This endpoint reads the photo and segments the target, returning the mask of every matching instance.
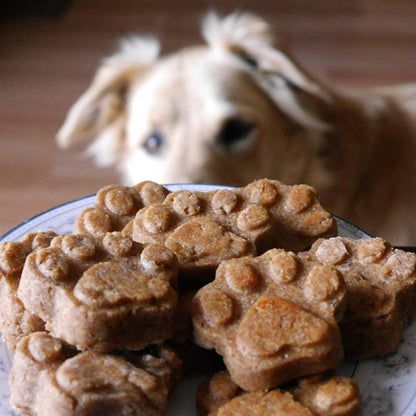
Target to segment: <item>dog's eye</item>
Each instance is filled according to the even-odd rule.
[[[163,140],[163,135],[159,132],[156,131],[149,135],[143,144],[144,149],[150,154],[155,154],[159,152],[163,144],[164,138]]]
[[[222,126],[220,131],[217,136],[216,141],[221,146],[229,148],[238,144],[248,137],[250,133],[254,130],[254,124],[247,121],[241,118],[237,117],[233,117],[226,120]]]

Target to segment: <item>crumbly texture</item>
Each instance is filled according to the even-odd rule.
[[[337,416],[360,416],[362,412],[362,398],[356,382],[350,378],[326,374],[322,374],[303,378],[298,380],[294,383],[269,392],[260,392],[248,393],[239,388],[232,380],[227,371],[221,371],[208,380],[203,382],[198,386],[197,395],[197,408],[199,416],[262,415],[266,414],[280,416],[294,415]]]
[[[50,246],[32,253],[27,257],[18,289],[18,295],[25,308],[45,321],[47,330],[81,350],[88,348],[104,352],[120,348],[125,349],[139,349],[155,343],[159,343],[172,336],[177,299],[176,283],[177,275],[177,261],[172,252],[164,246],[155,244],[142,246],[120,232],[110,232],[97,239],[87,235],[76,234],[60,235],[52,240]]]
[[[0,243],[0,330],[4,341],[10,349],[15,349],[16,345],[20,338],[34,331],[39,331],[44,329],[44,322],[36,315],[27,311],[17,295],[17,292],[23,267],[26,259],[29,254],[49,246],[50,242],[56,235],[53,231],[27,234],[21,241],[15,242],[4,242]]]
[[[181,269],[192,275],[201,276],[201,270],[214,270],[222,260],[256,254],[260,254],[272,248],[282,248],[295,251],[305,250],[318,238],[336,235],[337,228],[335,219],[322,208],[312,187],[305,185],[287,186],[276,180],[263,179],[248,184],[245,188],[222,189],[206,193],[202,192],[179,191],[170,193],[162,203],[151,205],[140,210],[133,221],[132,231],[134,240],[143,243],[163,243],[177,255]]]
[[[77,216],[74,226],[74,233],[90,234],[97,237],[106,232],[119,231],[123,230],[134,217],[138,210],[153,203],[161,203],[169,192],[165,187],[150,181],[144,181],[132,187],[126,187],[118,185],[110,185],[103,188],[98,191],[96,197],[96,201],[93,207],[86,208]],[[128,233],[129,226],[126,230]]]
[[[334,267],[342,274],[346,282],[349,302],[346,314],[340,325],[346,356],[355,359],[385,355],[393,351],[401,341],[403,328],[407,318],[415,312],[416,304],[416,254],[392,248],[386,241],[379,237],[370,239],[354,240],[341,237],[317,241],[308,252],[299,255],[318,261],[324,265]]]
[[[334,267],[322,265],[317,262],[301,258],[295,254],[281,249],[273,249],[258,257],[249,257],[224,261],[218,267],[215,280],[198,291],[193,300],[192,310],[194,329],[194,338],[197,344],[208,349],[215,348],[218,353],[223,356],[225,364],[233,379],[243,390],[252,391],[272,388],[290,380],[306,375],[324,371],[332,368],[343,358],[343,350],[336,320],[341,318],[345,309],[345,284],[341,275]]]
[[[152,353],[140,352],[130,352],[126,355],[116,355],[104,354],[91,351],[79,352],[65,344],[60,340],[44,332],[37,332],[22,338],[18,344],[9,378],[11,403],[14,409],[23,415],[32,416],[54,415],[58,416],[89,415],[135,415],[158,416],[163,415],[170,390],[179,378],[181,363],[176,354],[167,347],[156,347]]]

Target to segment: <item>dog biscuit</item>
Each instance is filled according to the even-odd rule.
[[[251,391],[271,388],[298,377],[324,371],[332,368],[344,357],[337,321],[342,317],[345,306],[345,284],[341,275],[334,267],[321,265],[317,262],[301,258],[292,252],[288,252],[281,249],[272,249],[258,257],[249,257],[224,261],[218,267],[215,280],[198,291],[193,300],[192,310],[194,329],[194,338],[197,344],[208,349],[215,348],[218,353],[223,356],[225,364],[233,379],[244,390]]]
[[[285,416],[289,415],[342,416],[360,416],[362,412],[362,403],[361,394],[355,381],[350,378],[325,374],[316,375],[303,378],[278,390],[248,393],[238,387],[232,380],[227,371],[221,371],[208,380],[199,384],[197,391],[197,404],[198,416],[253,415],[280,415]]]
[[[35,332],[21,339],[17,347],[10,374],[10,400],[14,409],[23,415],[32,416],[54,415],[59,416],[90,415],[104,414],[109,416],[128,415],[160,416],[164,414],[169,391],[179,378],[181,363],[176,354],[167,347],[158,347],[149,352],[132,352],[116,355],[104,354],[91,351],[78,352],[61,341],[44,332]]]
[[[214,271],[221,260],[263,253],[269,249],[277,247],[295,251],[306,250],[318,237],[328,237],[336,234],[336,221],[319,203],[314,189],[306,185],[287,186],[275,180],[262,179],[251,183],[243,188],[228,189],[224,188],[206,193],[202,192],[180,191],[169,193],[163,203],[150,205],[140,210],[133,221],[133,240],[143,243],[163,243],[177,255],[181,269],[192,274],[200,274],[202,270]]]
[[[15,242],[4,242],[0,243],[0,329],[4,341],[10,349],[14,349],[19,339],[24,336],[32,332],[44,329],[44,322],[37,316],[27,311],[17,295],[17,292],[23,267],[27,256],[32,252],[37,251],[50,245],[50,241],[56,236],[55,232],[49,232],[44,232],[27,234],[21,241]]]
[[[77,217],[75,221],[74,228],[75,233],[83,234],[87,233],[99,237],[102,233],[114,231],[121,231],[134,217],[138,210],[150,204],[162,202],[165,198],[169,191],[165,187],[150,181],[144,181],[132,187],[126,187],[118,185],[110,185],[103,188],[97,192],[95,205],[84,209]]]
[[[407,318],[415,312],[416,304],[416,254],[392,248],[390,244],[378,237],[369,239],[356,240],[340,237],[318,240],[309,251],[299,254],[316,260],[325,265],[335,267],[343,276],[346,282],[349,302],[345,316],[340,325],[346,356],[355,359],[385,355],[393,351],[401,340],[403,328]]]
[[[88,348],[103,352],[119,348],[139,349],[154,343],[159,343],[172,336],[173,322],[177,300],[176,284],[177,272],[177,261],[172,252],[164,246],[153,244],[142,246],[120,232],[105,233],[98,239],[85,235],[76,234],[60,235],[54,238],[49,246],[29,255],[24,266],[17,294],[26,308],[46,322],[46,327],[51,333],[82,350]]]

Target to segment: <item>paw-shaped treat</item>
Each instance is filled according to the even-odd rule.
[[[236,189],[221,189],[206,193],[201,192],[179,191],[170,193],[162,203],[148,206],[138,212],[133,222],[133,240],[143,243],[157,242],[164,244],[177,255],[181,268],[192,273],[199,274],[201,270],[214,270],[222,260],[261,253],[275,247],[296,251],[305,250],[318,238],[336,235],[336,223],[333,217],[321,207],[317,199],[314,189],[306,185],[286,186],[276,180],[263,179],[253,182],[245,187]]]
[[[246,393],[248,393],[240,388],[237,384],[233,382],[228,371],[224,370],[216,373],[210,378],[203,381],[198,385],[196,395],[196,403],[198,416],[205,416],[217,414],[219,408],[230,401],[234,398]]]
[[[169,191],[165,187],[150,181],[144,181],[132,187],[126,187],[118,185],[110,185],[103,188],[97,192],[95,205],[84,209],[76,218],[73,232],[83,234],[87,233],[99,237],[102,233],[114,231],[121,231],[134,217],[138,210],[150,204],[162,202],[165,198]]]
[[[26,258],[31,252],[39,250],[50,245],[50,241],[57,235],[53,232],[28,233],[21,241],[15,242],[11,241],[7,241],[0,243],[0,329],[3,339],[9,348],[14,349],[19,339],[28,334],[35,331],[43,330],[44,326],[44,322],[37,316],[27,311],[22,303],[18,298],[17,293],[22,271]]]
[[[335,267],[343,276],[346,282],[349,302],[346,314],[340,325],[346,356],[356,359],[380,355],[385,355],[393,351],[400,342],[404,325],[408,317],[415,312],[416,304],[416,254],[392,248],[386,241],[379,237],[370,239],[354,240],[341,237],[318,240],[309,251],[301,254],[317,261],[324,265]]]
[[[224,261],[218,267],[215,280],[198,291],[193,300],[192,309],[195,341],[202,347],[215,349],[224,359],[225,364],[233,379],[242,389],[250,391],[272,388],[294,378],[327,370],[334,367],[344,356],[339,332],[336,321],[342,316],[345,305],[345,284],[341,275],[334,267],[321,265],[317,262],[299,258],[296,254],[279,249],[271,249],[259,257],[249,257]]]
[[[287,385],[282,389],[269,392],[260,392],[248,393],[239,388],[232,380],[228,372],[223,371],[216,374],[209,380],[203,382],[198,386],[197,395],[197,407],[199,416],[251,415],[278,415],[285,416],[289,415],[344,416],[360,416],[362,412],[362,404],[361,395],[355,380],[345,377],[322,374],[303,378]]]
[[[22,338],[17,347],[9,378],[11,395],[10,400],[14,409],[20,413],[30,416],[57,415],[63,416],[84,415],[144,415],[159,416],[164,414],[169,391],[179,377],[181,362],[174,352],[166,347],[157,347],[153,353],[139,352],[129,352],[127,356],[104,354],[91,351],[79,352],[66,345],[60,340],[44,332],[37,332]]]
[[[88,348],[100,351],[108,351],[119,348],[136,349],[143,348],[150,344],[159,343],[170,337],[173,331],[173,322],[177,300],[176,286],[177,270],[177,261],[172,252],[164,246],[155,244],[144,246],[134,242],[120,232],[105,233],[102,238],[96,239],[88,235],[73,234],[56,236],[51,242],[51,246],[28,255],[22,274],[18,294],[26,309],[37,315],[47,323],[46,328],[58,337],[82,350]]]

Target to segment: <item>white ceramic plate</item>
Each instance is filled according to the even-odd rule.
[[[338,372],[343,375],[352,376],[357,382],[363,395],[364,407],[364,416],[416,416],[416,319],[413,319],[406,328],[403,341],[397,351],[382,359],[365,360],[360,362],[344,362],[338,367]],[[0,240],[17,241],[23,238],[26,233],[52,230],[58,233],[70,233],[76,216],[84,208],[94,204],[95,196],[94,195],[72,201],[47,211],[21,224],[3,236]],[[181,415],[192,416],[196,415],[195,406],[195,390],[199,380],[197,376],[183,381],[176,390],[170,401],[167,416],[177,416]],[[0,341],[0,416],[11,416],[16,414],[11,410],[9,403],[8,374],[11,366],[12,354],[7,348],[4,343]],[[368,238],[368,235],[351,224],[337,218],[338,226],[340,235],[351,238]],[[196,190],[208,191],[218,187],[207,185],[195,185],[190,188]],[[188,185],[168,185],[169,190],[190,189]]]

